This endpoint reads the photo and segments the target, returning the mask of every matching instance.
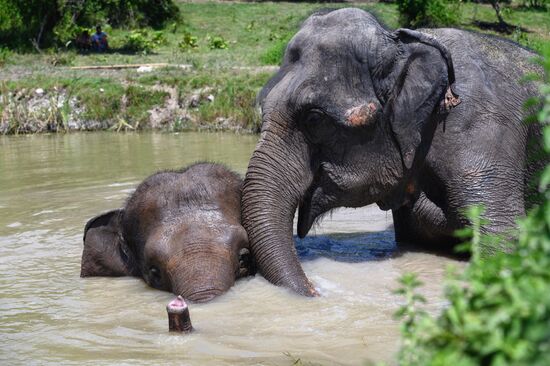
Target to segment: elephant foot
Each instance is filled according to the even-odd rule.
[[[318,297],[322,296],[320,294],[315,288],[312,282],[308,280],[309,286],[309,292],[307,296],[314,297]]]
[[[168,315],[169,325],[169,332],[177,332],[190,333],[193,329],[191,322],[188,306],[184,300],[181,296],[177,296],[174,300],[169,303],[166,307]]]

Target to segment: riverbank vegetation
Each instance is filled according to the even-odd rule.
[[[40,18],[27,29],[27,33],[19,35],[13,30],[24,25],[14,17],[8,17],[4,11],[0,17],[0,133],[23,133],[44,131],[88,130],[111,128],[124,130],[159,128],[172,131],[186,129],[223,129],[258,131],[259,123],[254,96],[274,72],[281,59],[286,44],[298,28],[301,21],[317,9],[356,6],[375,13],[380,20],[392,29],[408,22],[401,5],[403,1],[363,3],[242,3],[224,2],[210,3],[174,2],[176,8],[170,8],[172,1],[162,0],[168,9],[178,9],[153,18],[140,14],[139,10],[147,5],[147,0],[133,1],[132,16],[114,12],[122,1],[69,2],[50,0],[72,11],[55,15],[58,23],[44,25],[43,35],[38,37]],[[491,4],[437,0],[438,6],[454,8],[452,20],[438,21],[437,25],[453,24],[458,27],[497,34],[537,50],[550,40],[550,13],[521,1],[502,5],[502,15],[512,31],[500,33],[491,24],[498,22]],[[99,22],[108,35],[110,51],[105,53],[93,53],[76,48],[75,37],[85,28],[91,33]],[[76,15],[74,7],[97,3],[109,3],[111,7],[85,7]],[[23,3],[3,0],[4,8]],[[414,0],[429,3],[422,9],[432,9],[432,0]],[[68,23],[66,17],[77,20]],[[419,21],[411,25],[427,24]],[[29,122],[42,120],[41,124]]]

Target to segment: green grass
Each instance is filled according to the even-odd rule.
[[[111,46],[116,52],[108,54],[92,54],[86,55],[74,54],[70,61],[71,66],[165,62],[173,64],[197,64],[211,68],[226,68],[234,66],[253,66],[265,64],[264,53],[273,46],[281,44],[281,38],[272,36],[277,35],[287,40],[297,29],[301,21],[316,10],[328,7],[342,7],[346,4],[286,3],[179,3],[183,20],[177,27],[167,27],[164,31],[166,43],[155,48],[151,54],[144,55],[139,52],[134,54],[116,50],[123,47],[130,30],[106,28]],[[10,56],[12,65],[31,64],[35,67],[52,68],[52,55],[18,54]],[[360,4],[359,6],[368,10],[375,11],[384,22],[393,27],[397,26],[397,11],[394,5],[379,3],[381,4]],[[198,38],[198,49],[181,52],[178,46],[187,31]],[[228,49],[210,49],[207,37],[213,36],[221,35],[228,43]],[[276,65],[279,60],[274,58],[269,62]],[[68,52],[59,50],[62,54]]]
[[[186,107],[192,121],[181,126],[177,121],[167,127],[171,129],[223,129],[234,128],[255,131],[259,130],[259,118],[255,104],[255,96],[271,76],[270,72],[247,72],[231,70],[208,73],[203,70],[194,70],[183,73],[180,69],[167,68],[142,76],[128,75],[123,79],[100,77],[83,77],[73,78],[39,75],[34,77],[4,82],[0,95],[21,94],[25,98],[11,98],[10,110],[27,110],[37,87],[43,88],[48,97],[56,97],[61,94],[78,99],[79,105],[83,107],[82,118],[102,123],[105,127],[118,126],[121,120],[135,128],[148,128],[149,111],[154,108],[163,106],[169,95],[166,91],[155,89],[156,85],[175,88],[178,92],[176,104]],[[27,114],[17,114],[18,118],[13,117],[14,121],[8,133],[28,132],[25,126]],[[200,96],[200,104],[187,107],[190,97],[197,94]],[[8,103],[0,103],[0,111],[8,108]],[[210,94],[215,98],[210,102],[206,97]],[[219,125],[220,118],[224,124]]]
[[[255,99],[258,92],[271,76],[270,72],[245,73],[238,71],[230,71],[207,73],[201,70],[195,70],[185,74],[173,74],[178,71],[171,70],[158,75],[149,75],[138,78],[136,82],[145,85],[161,84],[176,87],[179,92],[179,103],[186,103],[185,99],[201,90],[207,90],[206,94],[213,94],[214,101],[202,103],[196,108],[190,108],[190,112],[194,115],[198,121],[215,122],[218,118],[231,119],[233,125],[248,130],[257,131],[259,127],[259,118],[255,105]],[[214,129],[220,126],[213,126]]]
[[[125,90],[121,84],[111,80],[102,78],[92,79],[82,79],[72,83],[66,80],[61,80],[60,84],[69,89],[74,96],[78,97],[82,104],[86,106],[85,117],[94,120],[101,121],[113,119],[118,113],[121,107],[121,98]]]
[[[379,19],[391,28],[399,27],[397,7],[393,4],[381,3],[358,4],[274,3],[179,3],[183,20],[181,24],[167,27],[162,33],[167,42],[156,47],[151,54],[131,53],[121,50],[131,30],[106,28],[114,52],[109,54],[93,54],[85,55],[59,50],[56,55],[48,54],[11,54],[3,62],[9,77],[9,66],[24,65],[35,68],[52,68],[55,63],[60,60],[58,64],[75,66],[117,64],[166,62],[174,64],[194,64],[209,68],[228,68],[234,66],[253,66],[265,64],[278,64],[284,46],[303,20],[314,11],[325,7],[337,8],[348,6],[356,6],[375,13]],[[550,12],[525,9],[516,6],[510,11],[504,11],[505,20],[511,24],[521,27],[528,31],[504,36],[536,49],[545,41],[550,41]],[[473,23],[474,21],[495,22],[496,18],[491,7],[485,4],[464,3],[461,7],[463,14],[459,27],[480,31]],[[197,37],[199,47],[189,50],[182,50],[177,46],[184,38],[186,33]],[[227,41],[227,49],[210,49],[207,38],[220,35]]]
[[[543,49],[543,45],[550,42],[550,11],[536,10],[521,7],[515,4],[503,11],[505,21],[512,26],[516,27],[516,31],[511,34],[504,34],[485,29],[481,30],[473,23],[477,22],[497,23],[495,13],[491,6],[486,4],[474,4],[468,3],[462,5],[462,20],[459,26],[461,28],[495,35],[508,38],[525,46],[539,52]]]
[[[217,98],[211,103],[201,104],[198,111],[201,120],[208,121],[214,121],[218,118],[230,118],[242,128],[259,132],[259,122],[260,118],[255,106],[255,100],[257,93],[260,89],[267,81],[271,75],[267,72],[258,74],[245,76],[241,75],[236,75],[221,82],[217,83]],[[211,79],[207,83],[211,85]]]
[[[148,89],[140,85],[132,85],[127,87],[125,94],[126,100],[125,111],[127,116],[130,116],[134,126],[138,123],[140,124],[146,122],[149,116],[148,110],[156,106],[162,106],[168,96],[168,93],[161,91]]]
[[[0,77],[11,90],[43,88],[50,91],[54,86],[70,91],[71,95],[76,96],[85,108],[85,117],[98,121],[124,119],[130,124],[143,126],[150,108],[163,105],[167,93],[152,90],[156,84],[179,88],[180,103],[197,89],[208,87],[214,90],[215,100],[190,110],[191,115],[207,124],[221,118],[232,119],[237,126],[256,129],[258,122],[254,104],[255,95],[269,77],[269,72],[256,69],[263,65],[279,65],[286,45],[306,16],[322,8],[356,6],[372,12],[391,29],[399,27],[397,5],[385,3],[335,3],[331,4],[270,2],[254,3],[180,3],[182,23],[167,26],[162,33],[163,42],[158,42],[150,53],[137,52],[131,53],[124,49],[129,35],[136,31],[106,27],[113,53],[103,54],[80,54],[72,50],[46,50],[41,53],[20,54],[2,50],[0,60]],[[506,37],[536,50],[540,49],[543,43],[550,41],[550,12],[528,10],[514,6],[511,11],[504,11],[504,17],[508,23],[522,27]],[[483,4],[463,3],[460,27],[480,32],[474,22],[495,22],[496,18],[491,7]],[[134,64],[167,63],[173,65],[192,65],[191,71],[176,67],[158,69],[146,74],[139,74],[134,70],[71,70],[67,66]],[[226,49],[212,48],[208,40],[220,35],[227,44]],[[196,36],[196,47],[179,47],[183,40]],[[154,32],[149,30],[147,37],[153,37]]]
[[[287,31],[287,32],[270,45],[260,56],[259,60],[262,64],[267,65],[279,65],[282,61],[282,60],[286,46],[294,34],[294,31]]]

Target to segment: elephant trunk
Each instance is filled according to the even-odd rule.
[[[174,256],[167,266],[173,292],[192,302],[207,302],[227,291],[234,283],[238,267],[237,256],[232,253],[229,247],[219,245],[206,247],[203,243],[199,242],[195,245],[188,245],[189,252],[181,252],[182,256]]]
[[[302,295],[314,296],[316,292],[304,273],[297,256],[292,234],[294,214],[298,204],[311,183],[313,177],[309,160],[309,151],[302,134],[296,131],[288,131],[288,125],[264,120],[264,130],[250,161],[243,188],[242,205],[242,220],[250,241],[251,249],[259,270],[266,279],[275,285],[287,287]]]

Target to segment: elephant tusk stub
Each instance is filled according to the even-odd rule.
[[[169,328],[169,332],[191,333],[193,330],[188,307],[182,296],[178,296],[174,300],[169,303],[166,307],[168,315]]]

